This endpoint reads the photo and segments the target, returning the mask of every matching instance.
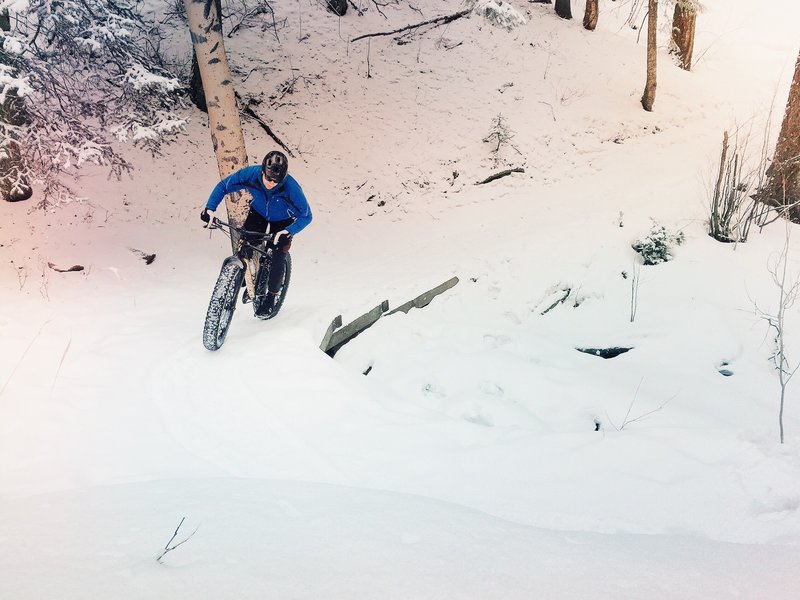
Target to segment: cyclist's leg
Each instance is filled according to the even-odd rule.
[[[242,227],[246,230],[256,232],[265,233],[269,224],[267,220],[254,210],[250,210],[246,219]],[[243,239],[249,242],[253,241],[255,236],[250,236],[244,235]]]
[[[272,245],[273,255],[268,284],[268,290],[270,294],[277,294],[280,290],[281,285],[283,281],[285,269],[285,262],[282,255],[290,250],[292,239],[290,236],[282,236],[278,247]],[[269,223],[271,233],[280,231],[284,229],[294,221],[285,219],[284,221],[277,221]]]

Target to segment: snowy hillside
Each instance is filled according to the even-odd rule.
[[[646,45],[627,23],[634,2],[601,0],[598,30],[582,29],[583,1],[573,2],[574,21],[558,19],[551,5],[512,1],[527,23],[507,32],[476,15],[396,40],[392,36],[347,40],[460,11],[463,2],[432,0],[368,10],[337,18],[315,1],[273,2],[280,29],[252,27],[226,39],[238,89],[292,151],[290,170],[310,200],[315,219],[292,245],[293,277],[286,304],[277,318],[261,322],[240,305],[222,350],[206,352],[200,338],[208,297],[230,242],[203,229],[198,215],[218,177],[204,114],[193,110],[188,130],[158,159],[130,149],[134,178],[116,182],[99,169],[85,169],[75,189],[85,200],[38,211],[32,202],[0,205],[0,559],[0,598],[9,600],[103,598],[556,598],[560,599],[797,598],[800,588],[800,381],[788,387],[785,444],[778,443],[779,392],[772,335],[762,315],[775,310],[779,292],[768,269],[787,240],[782,222],[754,231],[746,244],[719,244],[706,234],[706,207],[724,130],[748,132],[756,154],[768,127],[774,144],[797,51],[800,5],[793,0],[765,3],[707,0],[699,18],[693,72],[680,70],[666,53],[670,10],[663,8],[655,111],[641,110]],[[318,348],[333,317],[351,321],[385,300],[396,306],[455,276],[460,282],[425,308],[386,316],[330,358]],[[630,245],[648,234],[654,221],[685,237],[669,263],[645,267]],[[254,121],[244,121],[248,152],[254,163],[276,145]],[[795,306],[787,316],[788,357],[800,362],[800,317]],[[495,153],[487,137],[500,116],[512,138]],[[607,361],[576,349],[628,347],[629,351]],[[800,277],[800,242],[795,233],[789,248],[790,272]],[[475,184],[501,169],[525,170],[479,186]],[[156,560],[185,516],[173,543],[186,542]]]

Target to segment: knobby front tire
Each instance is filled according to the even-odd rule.
[[[226,260],[223,264],[209,303],[203,330],[203,345],[209,350],[214,351],[219,349],[223,344],[229,328],[236,305],[244,274],[244,267],[238,260]]]

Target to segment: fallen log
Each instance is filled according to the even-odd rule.
[[[513,173],[525,173],[524,168],[520,167],[516,168],[508,169],[491,175],[482,181],[476,182],[475,185],[480,185],[488,183],[498,179],[509,175]]]
[[[396,30],[366,34],[353,38],[351,42],[359,41],[359,40],[367,38],[383,36],[388,36],[407,31],[427,25],[435,24],[436,26],[447,24],[458,19],[466,16],[471,13],[471,9],[467,9],[453,14],[439,17],[415,24],[405,26]]]

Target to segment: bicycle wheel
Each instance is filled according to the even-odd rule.
[[[291,273],[291,257],[289,253],[283,253],[283,259],[285,262],[284,277],[275,299],[275,304],[273,310],[268,314],[263,314],[263,306],[268,292],[269,268],[271,261],[268,263],[262,263],[262,268],[260,269],[256,287],[256,298],[253,303],[254,314],[259,318],[265,320],[270,319],[277,315],[284,302],[288,289]],[[271,258],[274,260],[274,253]]]
[[[238,258],[232,257],[224,262],[219,275],[210,300],[203,329],[203,345],[209,350],[213,351],[217,350],[223,345],[236,305],[238,295],[244,275],[244,267]]]

